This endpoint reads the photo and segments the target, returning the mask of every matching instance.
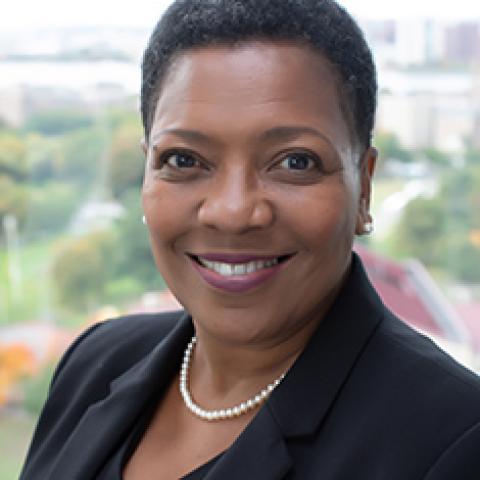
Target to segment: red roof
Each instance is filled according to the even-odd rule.
[[[474,349],[478,352],[480,352],[480,301],[475,303],[463,304],[456,305],[456,309],[460,316],[463,320],[465,325],[469,331]]]
[[[405,265],[396,262],[379,255],[358,244],[354,248],[361,257],[370,279],[386,306],[402,319],[415,328],[430,334],[443,337],[447,337],[442,327],[434,316],[417,284],[413,282],[412,274]]]

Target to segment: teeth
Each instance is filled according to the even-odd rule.
[[[236,275],[242,275],[246,274],[247,270],[247,265],[245,264],[241,265],[238,265],[232,266],[233,274]]]
[[[252,273],[256,270],[256,266],[255,262],[251,262],[247,264],[247,269],[246,267],[247,273]]]
[[[232,264],[220,262],[215,262],[209,261],[199,257],[197,257],[201,264],[206,267],[218,273],[223,276],[228,276],[243,275],[255,272],[256,271],[274,266],[278,263],[278,258],[266,261],[254,261],[246,263],[240,264]]]

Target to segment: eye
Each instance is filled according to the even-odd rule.
[[[284,156],[282,160],[278,165],[284,169],[298,171],[305,171],[319,166],[319,160],[314,156],[310,154],[302,152],[293,152]]]
[[[161,163],[162,167],[164,164],[177,169],[187,169],[195,167],[199,165],[199,163],[195,157],[190,154],[186,152],[167,152],[163,157]]]

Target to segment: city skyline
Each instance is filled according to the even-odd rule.
[[[2,10],[2,15],[0,19],[0,28],[4,30],[13,30],[27,28],[70,26],[128,26],[152,28],[164,9],[170,4],[172,0],[138,0],[133,4],[125,3],[118,7],[118,3],[108,0],[97,2],[90,0],[72,4],[57,0],[44,0],[38,3],[31,0],[20,0],[16,2],[9,2]],[[430,18],[441,20],[480,20],[480,5],[469,0],[458,0],[454,3],[446,2],[405,0],[401,2],[388,3],[381,0],[340,0],[340,4],[356,17],[366,19]]]

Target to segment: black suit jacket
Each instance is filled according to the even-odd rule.
[[[355,254],[351,275],[335,303],[303,352],[282,382],[245,430],[205,478],[213,480],[279,479],[360,480],[480,480],[480,378],[460,366],[428,340],[395,318],[383,305],[370,284]],[[184,349],[193,333],[191,319],[185,312],[129,316],[94,326],[77,339],[61,360],[29,451],[21,480],[92,480],[152,397],[159,396],[178,370]]]

